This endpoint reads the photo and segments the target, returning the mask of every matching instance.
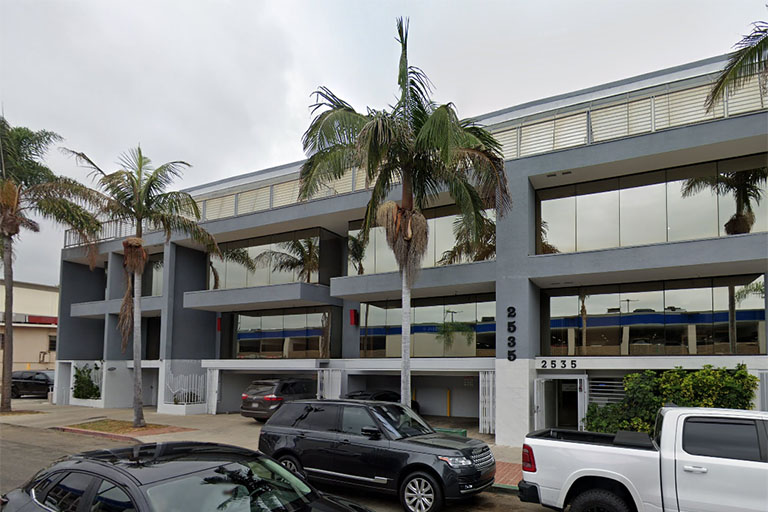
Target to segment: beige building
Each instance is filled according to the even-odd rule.
[[[14,286],[14,312],[13,316],[14,336],[14,355],[13,370],[55,369],[58,309],[58,299],[59,291],[58,287],[15,281]],[[0,278],[0,311],[5,311],[5,283]],[[4,342],[5,325],[4,320],[4,314],[0,312],[0,338]],[[0,361],[2,357],[3,345],[0,342]]]

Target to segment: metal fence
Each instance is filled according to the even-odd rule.
[[[167,394],[165,392],[165,403],[181,405],[190,404],[201,404],[206,402],[206,392],[207,376],[205,373],[201,374],[183,374],[175,375],[169,372],[166,381]]]

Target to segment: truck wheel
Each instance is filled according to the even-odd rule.
[[[570,512],[630,512],[630,508],[625,501],[615,494],[609,491],[601,489],[593,489],[580,494],[571,502]]]
[[[439,485],[431,475],[423,472],[414,472],[406,477],[401,484],[399,492],[400,500],[403,507],[406,512],[436,512],[442,509],[443,503],[442,491]]]

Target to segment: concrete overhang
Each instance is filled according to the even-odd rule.
[[[106,314],[119,314],[122,301],[122,299],[113,299],[109,300],[75,303],[71,305],[70,316],[80,318],[90,318],[103,320]],[[163,296],[141,297],[142,317],[160,317],[161,311],[163,300]]]
[[[608,284],[727,276],[764,273],[768,272],[768,233],[753,233],[724,237],[582,252],[529,256],[527,268],[530,280],[541,288],[564,288]]]
[[[418,374],[442,374],[446,373],[471,375],[481,371],[491,371],[495,369],[495,358],[491,357],[437,358],[423,358],[413,357],[411,361],[411,372]],[[358,359],[328,359],[328,367],[334,369],[341,369],[353,374],[365,374],[369,373],[386,374],[400,374],[401,368],[401,358],[362,358]]]
[[[343,301],[330,296],[329,287],[325,285],[302,283],[290,283],[274,285],[234,289],[208,290],[185,292],[184,297],[184,308],[219,312],[264,310],[282,308],[305,307],[330,305],[341,306]]]
[[[417,280],[412,289],[412,298],[459,295],[495,292],[496,272],[496,261],[491,261],[478,262],[422,269]],[[371,301],[400,299],[402,283],[399,272],[390,272],[370,275],[340,277],[331,279],[330,296],[359,301]]]
[[[202,368],[232,371],[244,373],[263,372],[279,372],[308,371],[317,370],[321,368],[327,360],[323,359],[209,359],[200,361]]]

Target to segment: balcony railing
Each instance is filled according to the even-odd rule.
[[[132,236],[136,234],[134,224],[129,222],[116,220],[102,222],[100,233],[90,241],[95,242],[100,242]],[[65,231],[65,235],[64,248],[75,247],[85,245],[86,241],[74,230],[70,229]],[[143,229],[144,233],[159,231],[156,227],[146,224]]]

